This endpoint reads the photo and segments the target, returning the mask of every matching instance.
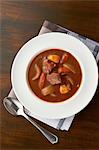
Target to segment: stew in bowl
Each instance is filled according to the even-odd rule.
[[[37,96],[41,99],[48,102],[61,102],[67,100],[75,94],[78,90],[81,84],[82,78],[82,73],[80,65],[76,58],[71,54],[70,53],[60,49],[50,49],[38,54],[31,62],[28,71],[28,82],[31,89],[35,94]]]
[[[52,119],[56,119],[68,117],[73,115],[79,112],[88,105],[92,98],[95,93],[97,87],[98,81],[98,71],[96,62],[92,54],[86,45],[77,39],[71,36],[64,33],[48,33],[34,37],[26,43],[22,47],[16,56],[12,65],[11,74],[11,80],[13,89],[16,96],[23,106],[29,110],[34,116],[38,116],[47,118]]]

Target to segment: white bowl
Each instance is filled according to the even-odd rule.
[[[69,35],[62,33],[58,33],[55,32],[51,33],[47,33],[36,37],[27,42],[20,50],[16,56],[13,63],[12,67],[11,76],[12,86],[15,93],[20,102],[30,111],[34,114],[34,115],[52,119],[56,119],[68,117],[73,115],[77,113],[83,109],[91,100],[96,90],[96,89],[98,82],[98,70],[97,65],[92,53],[90,51],[87,46],[85,46],[82,42],[75,38]],[[82,76],[82,81],[79,89],[78,90],[72,97],[65,101],[57,103],[49,103],[45,101],[39,99],[31,90],[28,85],[27,80],[27,69],[32,59],[39,53],[45,50],[51,49],[52,48],[56,48],[65,50],[69,52],[77,59],[80,64],[82,72],[83,78]]]

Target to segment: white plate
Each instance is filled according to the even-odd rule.
[[[98,72],[97,65],[92,53],[90,51],[87,46],[85,46],[82,42],[75,38],[69,35],[62,33],[56,33],[52,32],[54,33],[47,33],[36,37],[27,42],[20,50],[16,56],[13,63],[12,68],[11,74],[11,78],[13,89],[16,95],[19,100],[28,110],[32,112],[32,114],[47,118],[53,119],[58,118],[63,118],[71,116],[77,113],[83,109],[91,100],[96,90],[96,89],[98,82]],[[81,67],[83,71],[83,83],[78,93],[73,98],[73,99],[68,100],[61,103],[49,103],[42,100],[38,100],[40,99],[34,95],[29,88],[27,82],[27,78],[26,74],[27,72],[27,68],[31,60],[35,56],[42,51],[46,50],[52,48],[57,48],[61,49],[66,50],[73,54],[80,63]]]

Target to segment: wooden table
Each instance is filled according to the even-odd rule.
[[[6,96],[9,91],[11,87],[10,76],[10,71],[11,65],[15,55],[18,51],[22,45],[34,36],[37,35],[40,28],[44,20],[46,19],[54,23],[59,24],[81,34],[91,38],[99,42],[99,1],[68,1],[42,1],[36,2],[38,1],[22,1],[24,0],[18,1],[2,0],[1,3],[1,34],[1,48],[2,50],[0,54],[1,55],[0,66],[0,90],[1,94],[0,113],[0,128],[1,146],[2,150],[12,150],[21,149],[25,150],[26,149],[30,150],[43,149],[47,150],[58,149],[99,149],[99,88],[97,91],[93,99],[89,105],[82,111],[78,114],[77,114],[69,131],[68,132],[64,131],[58,131],[41,123],[40,124],[47,129],[53,132],[59,136],[59,143],[55,145],[51,145],[33,126],[22,117],[14,117],[9,114],[5,109],[2,104],[2,99]]]

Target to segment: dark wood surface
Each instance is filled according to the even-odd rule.
[[[9,114],[4,108],[2,103],[2,99],[6,96],[9,91],[11,87],[10,76],[10,71],[11,65],[15,55],[18,51],[22,45],[34,36],[37,35],[40,28],[44,20],[46,19],[54,23],[59,24],[81,34],[89,37],[99,42],[99,1],[53,1],[55,2],[49,1],[38,1],[40,2],[34,1],[19,0],[13,1],[7,0],[3,0],[0,2],[1,12],[1,17],[0,15],[1,23],[1,33],[0,40],[1,44],[0,61],[0,145],[2,150],[10,150],[23,149],[23,150],[27,149],[31,150],[40,149],[50,150],[55,149],[99,149],[99,87],[93,99],[89,105],[82,111],[78,114],[77,114],[69,131],[68,132],[64,131],[58,131],[41,123],[40,124],[47,129],[59,136],[59,143],[55,145],[51,145],[31,124],[21,117],[14,117]]]

